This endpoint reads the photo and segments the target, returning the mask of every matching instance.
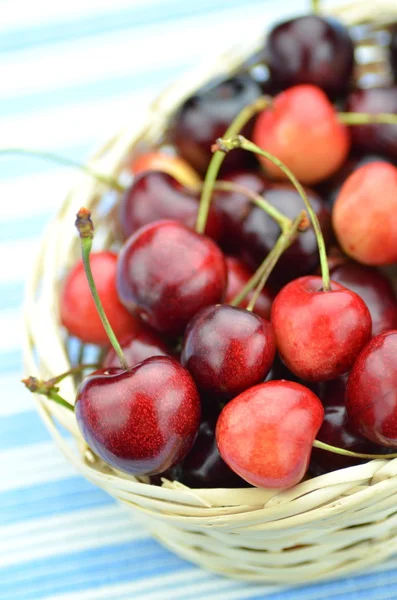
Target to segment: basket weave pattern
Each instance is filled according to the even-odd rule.
[[[162,487],[149,485],[144,478],[135,478],[113,470],[96,458],[86,446],[78,430],[73,414],[40,396],[35,396],[38,411],[63,453],[87,479],[105,490],[130,510],[139,510],[142,521],[156,538],[182,557],[224,575],[247,580],[277,583],[296,583],[343,575],[379,562],[397,551],[397,460],[377,460],[307,480],[289,490],[241,489],[218,489],[192,490],[179,483],[164,480]],[[73,225],[75,214],[82,205],[93,210],[97,233],[95,241],[98,247],[108,247],[112,242],[107,208],[101,202],[106,188],[101,184],[85,177],[67,199],[45,234],[27,289],[24,313],[25,327],[24,356],[25,372],[45,379],[69,369],[68,341],[60,330],[58,316],[59,287],[64,273],[80,256],[79,244]],[[166,91],[149,109],[140,131],[127,129],[110,141],[89,163],[100,173],[116,176],[122,171],[125,157],[140,148],[158,143],[173,111],[193,90],[217,73],[232,73],[258,45],[259,38],[224,54],[217,61],[194,72]],[[333,13],[350,25],[371,23],[371,31],[397,21],[397,2],[393,0],[371,3],[365,0],[339,9]],[[371,35],[360,41],[362,53],[368,55],[366,67],[358,66],[358,77],[364,68],[377,72],[384,68],[384,50],[373,42]],[[61,383],[60,393],[72,403],[76,393],[75,382],[70,378]],[[73,438],[65,435],[65,428]],[[57,424],[63,425],[62,434]]]

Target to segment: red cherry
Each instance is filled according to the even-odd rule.
[[[147,171],[139,175],[124,195],[119,205],[118,218],[120,228],[124,237],[128,237],[143,226],[162,219],[172,219],[194,229],[199,205],[199,193],[183,187],[171,175],[157,171]],[[221,218],[214,207],[210,207],[206,227],[206,234],[214,239],[219,239],[222,228]]]
[[[171,221],[158,221],[140,229],[127,240],[119,255],[117,278],[117,285],[120,299],[129,310],[135,311],[155,329],[163,333],[173,336],[180,335],[189,321],[201,308],[221,301],[226,287],[226,266],[223,254],[212,240],[198,234],[177,222]]]
[[[352,425],[361,435],[374,442],[389,447],[397,448],[397,330],[382,333],[370,341],[365,347],[358,357],[349,376],[346,394],[347,401],[346,405],[349,418]]]
[[[120,344],[128,366],[133,367],[138,363],[148,358],[155,356],[171,356],[171,351],[159,336],[148,328],[142,325],[135,333],[121,339]],[[114,349],[110,348],[104,359],[103,364],[103,368],[121,368],[120,361]]]
[[[349,133],[346,127],[339,122],[334,108],[322,90],[314,86],[308,85],[300,85],[291,88],[275,97],[271,107],[260,114],[256,122],[253,133],[253,142],[275,156],[291,169],[294,174],[301,183],[310,184],[318,183],[333,174],[342,165],[348,154],[350,142]],[[265,158],[259,158],[268,174],[278,179],[286,178],[278,167]]]
[[[322,278],[315,276],[306,276],[292,281],[281,290],[273,302],[271,320],[278,350],[282,359],[290,370],[300,378],[310,381],[318,381],[336,378],[350,369],[359,353],[371,335],[371,318],[368,308],[358,295],[335,282],[331,282],[331,291],[324,292]]]
[[[384,453],[384,450],[364,438],[354,431],[349,422],[346,414],[345,395],[347,376],[345,375],[320,385],[319,395],[325,410],[324,421],[317,435],[317,439],[327,444],[355,452],[371,454]],[[361,464],[367,460],[337,454],[314,448],[313,449],[310,464],[310,472],[315,476],[351,466]]]
[[[375,162],[363,166],[350,175],[342,187],[334,205],[332,217],[334,229],[339,242],[345,252],[360,262],[370,265],[386,265],[397,261],[397,168],[387,162]]]
[[[189,370],[199,389],[226,398],[231,398],[246,389],[264,380],[270,369],[275,356],[275,345],[270,323],[258,316],[246,310],[225,305],[218,305],[204,308],[195,316],[189,324],[184,337],[181,356],[181,364]]]
[[[133,475],[149,475],[163,472],[183,459],[192,447],[199,428],[200,418],[200,399],[194,383],[189,373],[179,365],[177,361],[167,357],[153,357],[142,362],[131,370],[92,375],[84,380],[78,390],[75,408],[75,413],[78,425],[85,440],[93,451],[108,464],[115,468]]]
[[[361,297],[367,306],[370,312],[372,321],[372,336],[375,336],[385,331],[397,328],[397,300],[396,295],[390,282],[385,275],[374,268],[363,266],[352,261],[346,260],[330,268],[330,273],[332,280],[351,290]]]
[[[95,307],[87,281],[82,260],[80,260],[69,272],[64,282],[60,299],[60,318],[62,323],[70,333],[85,342],[102,345],[108,344],[108,338]],[[108,251],[91,253],[91,267],[101,301],[116,336],[120,337],[127,334],[134,334],[139,327],[139,321],[124,308],[119,299],[116,288],[116,269],[118,257],[116,253]]]
[[[299,483],[307,471],[313,442],[323,420],[324,411],[320,401],[314,393],[300,384],[286,381],[271,381],[250,388],[235,398],[224,407],[218,420],[216,431],[216,439],[219,451],[224,461],[241,477],[254,486],[268,488],[287,488]]]
[[[227,273],[227,284],[225,302],[230,303],[242,290],[252,276],[252,272],[247,268],[243,262],[236,258],[228,256],[230,257],[226,257]],[[253,312],[266,319],[269,319],[272,302],[272,293],[265,287],[262,291],[257,300],[254,307]],[[252,290],[247,296],[239,305],[242,308],[246,308],[254,293]]]

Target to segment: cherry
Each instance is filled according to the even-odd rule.
[[[137,155],[131,162],[130,167],[134,174],[139,174],[148,170],[166,173],[173,177],[182,185],[189,187],[194,187],[200,183],[200,177],[189,164],[189,163],[180,157],[161,150],[157,150]]]
[[[374,268],[362,266],[350,260],[346,260],[337,264],[330,268],[330,272],[332,280],[351,290],[361,297],[367,306],[370,312],[372,321],[372,336],[375,336],[385,331],[397,328],[397,300],[396,295],[390,282],[386,276]]]
[[[82,260],[80,260],[68,273],[62,287],[59,308],[62,325],[67,329],[69,333],[87,343],[103,345],[108,343],[108,338],[99,316],[97,313],[86,277]],[[118,298],[116,287],[116,278],[117,254],[110,251],[93,252],[91,258],[92,264],[92,270],[97,283],[98,292],[111,324],[117,336],[135,333],[139,327],[139,321],[127,311]]]
[[[222,218],[223,226],[223,234],[220,240],[220,245],[225,251],[236,252],[240,250],[242,244],[241,235],[241,227],[242,223],[252,207],[252,203],[247,196],[235,191],[217,191],[214,200],[215,205]],[[261,173],[252,169],[239,169],[231,172],[222,177],[223,180],[240,185],[258,194],[262,194],[269,184]]]
[[[288,488],[298,483],[306,473],[314,440],[323,420],[324,410],[318,397],[307,388],[297,383],[285,381],[270,381],[250,388],[235,398],[224,407],[218,420],[216,431],[216,440],[220,454],[225,462],[241,477],[254,486],[269,488]]]
[[[227,274],[227,284],[225,300],[226,303],[230,303],[242,290],[252,276],[252,272],[246,267],[244,263],[237,258],[229,256],[226,256]],[[269,319],[272,301],[273,298],[271,292],[265,287],[262,291],[257,300],[254,307],[253,312],[259,315],[265,319]],[[254,293],[252,290],[239,305],[242,308],[246,308],[250,301]]]
[[[270,323],[259,316],[246,310],[226,305],[218,305],[204,308],[194,317],[187,327],[182,345],[181,364],[188,369],[200,390],[228,399],[238,394],[244,390],[264,380],[271,366],[275,356],[275,343]]]
[[[299,181],[304,184],[315,184],[330,176],[340,168],[347,156],[350,144],[349,132],[346,127],[339,122],[334,108],[322,90],[312,85],[297,85],[276,96],[271,107],[263,111],[257,118],[253,132],[253,140],[256,145],[274,155],[286,165],[294,174]],[[261,161],[267,174],[278,179],[285,178],[281,170],[266,158],[260,157]]]
[[[185,327],[190,320],[201,308],[221,301],[226,289],[226,266],[223,254],[211,239],[198,234],[179,223],[168,220],[155,222],[140,229],[127,240],[119,255],[117,278],[117,286],[121,301],[130,311],[136,312],[156,330],[171,336],[177,336],[183,333]]]
[[[389,447],[397,448],[397,329],[379,335],[372,339],[365,347],[358,357],[349,376],[346,393],[346,404],[348,416],[355,430],[368,439],[376,443]]]
[[[77,423],[86,442],[95,453],[107,463],[115,468],[133,475],[148,475],[162,472],[181,461],[192,447],[198,431],[200,420],[200,399],[194,383],[188,372],[180,366],[178,362],[168,357],[153,357],[147,359],[128,371],[121,370],[110,373],[97,374],[87,377],[80,386],[77,393],[75,412]]]
[[[371,317],[367,306],[357,294],[332,281],[330,291],[323,291],[323,282],[320,276],[306,276],[295,280],[286,285],[278,294],[273,303],[271,314],[271,321],[276,339],[277,348],[282,359],[290,370],[300,378],[310,381],[318,381],[336,378],[350,369],[359,353],[371,335]]]
[[[276,85],[283,89],[299,84],[312,84],[321,88],[333,98],[344,93],[352,76],[354,60],[354,53],[353,44],[347,28],[333,18],[326,18],[313,15],[307,15],[283,22],[272,29],[266,40],[265,49],[265,55],[272,78]]]
[[[390,60],[395,79],[397,82],[397,28],[394,28],[392,32],[392,36],[390,46]]]
[[[359,125],[351,127],[351,133],[353,146],[360,150],[382,154],[391,158],[397,161],[397,125],[389,124],[370,124],[368,125]],[[373,114],[380,113],[393,113],[397,115],[397,87],[383,88],[372,88],[354,91],[349,95],[346,106],[348,111]]]
[[[381,265],[390,264],[397,261],[397,168],[387,162],[377,162],[364,165],[351,174],[343,185],[335,203],[332,214],[333,226],[340,245],[346,253],[360,262],[369,265]]]
[[[264,258],[274,246],[280,234],[280,229],[277,223],[264,211],[251,203],[248,213],[241,225],[241,237],[245,251],[244,256],[254,268],[260,265]],[[272,274],[272,281],[276,280],[283,283],[301,275],[309,273],[318,265],[319,257],[314,229],[310,228],[299,235],[295,242],[286,250],[279,260]],[[294,187],[288,183],[283,184],[274,184],[266,189],[265,194],[266,199],[281,212],[292,219],[298,216],[302,210],[302,199]],[[305,189],[306,193],[319,221],[324,236],[326,240],[330,237],[330,214],[325,204],[317,194],[311,190]]]
[[[322,383],[319,395],[325,410],[324,421],[317,435],[317,439],[327,444],[351,451],[369,454],[381,453],[381,449],[361,436],[350,426],[346,412],[345,395],[347,375]],[[326,452],[318,448],[313,448],[310,464],[310,473],[316,476],[347,467],[361,464],[367,460]]]
[[[178,479],[184,484],[192,488],[240,488],[247,487],[247,482],[242,479],[233,471],[228,466],[223,460],[220,455],[216,444],[215,435],[215,423],[213,419],[207,419],[201,423],[197,438],[191,451],[184,460],[181,465],[181,474]]]
[[[199,194],[181,186],[171,175],[157,171],[146,171],[137,176],[132,185],[124,195],[119,205],[118,214],[119,225],[125,239],[143,226],[162,219],[173,219],[193,229],[196,221],[199,204]],[[216,240],[220,237],[222,222],[215,208],[211,207],[208,216],[205,233]]]
[[[155,356],[171,356],[171,351],[159,336],[147,327],[142,325],[137,331],[126,337],[121,338],[120,344],[124,355],[126,359],[128,366],[133,367],[138,363],[148,358]],[[110,348],[104,359],[103,364],[103,368],[121,368],[120,361],[114,349]]]
[[[181,155],[196,169],[204,173],[212,156],[211,146],[217,138],[223,135],[228,127],[243,108],[252,103],[262,94],[260,86],[246,73],[226,79],[216,79],[210,82],[185,101],[176,114],[170,126],[169,139],[176,147]],[[250,159],[247,153],[237,152],[231,154],[225,162],[229,166],[244,164]],[[248,125],[243,131],[245,135],[250,136],[252,127]]]

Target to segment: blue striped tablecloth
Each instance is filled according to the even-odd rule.
[[[149,537],[139,524],[139,514],[133,522],[106,494],[78,476],[56,448],[34,410],[32,399],[19,382],[21,374],[21,331],[20,310],[23,288],[44,224],[58,208],[75,177],[73,172],[35,159],[0,157],[0,550],[0,600],[136,600],[228,600],[253,598],[317,600],[322,599],[397,599],[397,561],[384,565],[377,572],[340,581],[291,590],[244,584],[213,576],[172,555]],[[279,15],[305,9],[304,0],[195,0],[68,0],[60,3],[49,0],[0,0],[0,147],[19,146],[50,150],[83,162],[107,136],[127,122],[139,122],[141,108],[166,85],[213,52],[222,49],[225,41],[247,36]]]

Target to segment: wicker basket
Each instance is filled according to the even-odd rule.
[[[244,580],[289,584],[345,575],[381,561],[397,551],[397,460],[377,460],[307,480],[289,490],[243,489],[218,489],[192,490],[177,482],[164,480],[162,486],[149,485],[145,480],[114,471],[94,456],[82,440],[72,413],[40,396],[35,396],[38,411],[62,452],[87,479],[105,490],[130,510],[139,510],[142,521],[157,539],[180,556],[218,573]],[[58,312],[59,286],[66,268],[70,267],[80,255],[79,244],[73,225],[76,212],[83,205],[93,209],[97,230],[96,247],[108,247],[112,242],[106,218],[109,213],[109,203],[102,203],[106,187],[84,176],[77,188],[70,194],[45,234],[27,289],[24,313],[25,324],[24,357],[26,374],[46,378],[70,369],[69,344],[59,327]],[[127,129],[112,139],[89,163],[98,172],[117,176],[122,170],[125,157],[138,148],[157,144],[175,107],[196,88],[215,74],[233,72],[259,45],[262,35],[258,38],[228,52],[216,61],[192,73],[166,91],[150,108],[140,131]],[[397,0],[380,0],[375,3],[364,0],[332,11],[350,26],[365,23],[371,26],[357,29],[361,36],[358,59],[366,63],[358,67],[356,76],[361,76],[363,69],[387,78],[384,53],[377,30],[397,20]],[[72,402],[75,396],[75,382],[70,378],[61,383],[61,394]]]

